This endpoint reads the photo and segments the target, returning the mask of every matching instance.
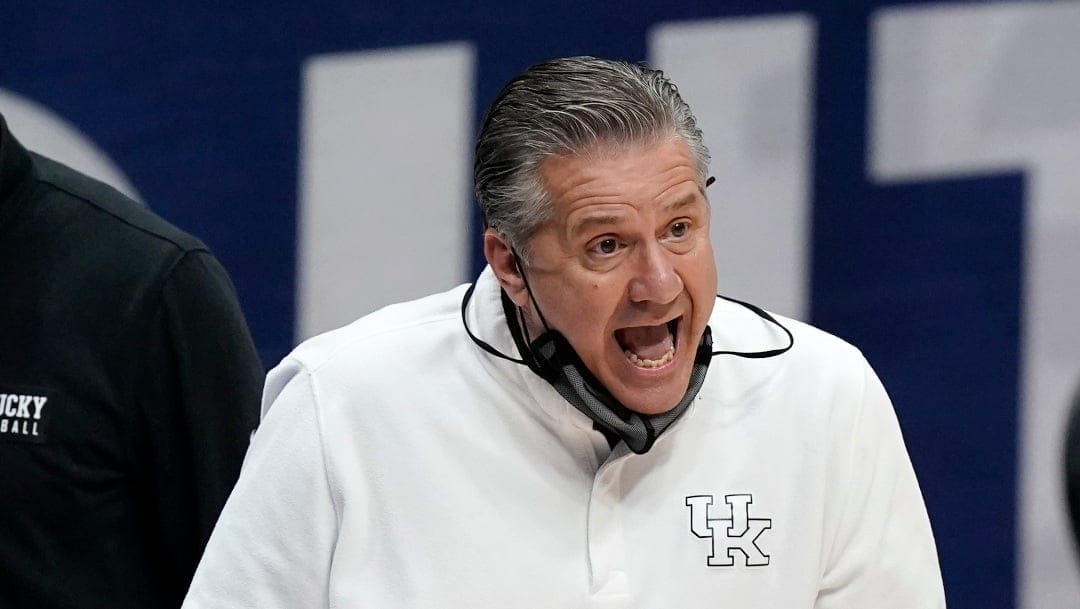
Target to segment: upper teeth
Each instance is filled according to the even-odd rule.
[[[630,361],[639,367],[652,368],[657,368],[669,362],[673,359],[675,349],[673,345],[663,354],[661,358],[653,360],[641,358],[634,353],[628,350],[624,351]]]

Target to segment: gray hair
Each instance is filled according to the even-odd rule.
[[[693,114],[678,92],[677,87],[658,70],[635,64],[584,56],[550,60],[531,67],[504,86],[487,112],[476,143],[474,166],[475,193],[486,225],[500,232],[523,257],[528,258],[528,240],[552,212],[551,200],[539,174],[540,165],[549,156],[581,154],[603,145],[649,144],[678,136],[685,142],[695,163],[700,184],[704,186],[708,170],[709,154]]]

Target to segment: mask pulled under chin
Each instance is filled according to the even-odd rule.
[[[687,389],[680,401],[671,410],[655,415],[644,415],[631,410],[619,402],[589,371],[567,340],[557,331],[550,330],[532,342],[529,350],[534,358],[529,367],[552,385],[561,396],[594,421],[602,430],[623,440],[634,453],[643,454],[649,451],[661,433],[680,417],[694,399],[703,384],[712,355],[711,330],[706,326],[696,352],[694,364]]]

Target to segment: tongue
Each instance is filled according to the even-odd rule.
[[[618,331],[618,339],[622,346],[642,359],[654,360],[659,359],[673,347],[673,338],[666,324],[655,326],[626,328]]]

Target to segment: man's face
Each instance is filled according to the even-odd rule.
[[[716,272],[709,234],[710,211],[690,153],[682,140],[676,140],[626,149],[600,149],[587,155],[550,157],[541,165],[540,174],[553,200],[553,217],[537,230],[530,242],[530,255],[524,271],[547,325],[565,335],[587,367],[622,404],[642,414],[657,414],[674,408],[687,389],[699,341],[712,310],[716,291]],[[542,330],[533,306],[523,289],[507,290],[514,302],[525,309],[533,337]]]

